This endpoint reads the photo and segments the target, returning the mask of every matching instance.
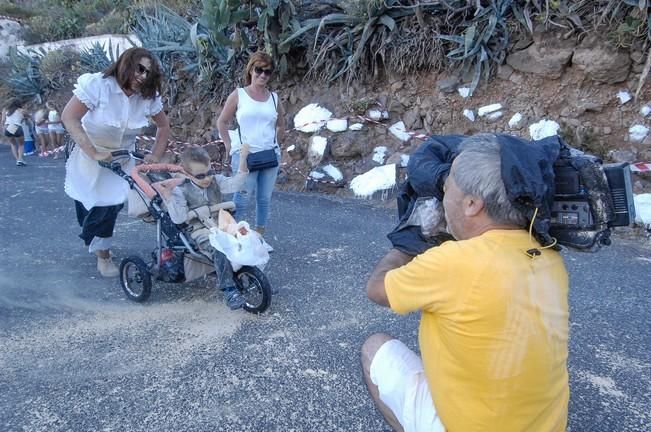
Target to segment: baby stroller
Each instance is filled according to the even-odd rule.
[[[215,271],[212,257],[201,251],[192,236],[193,226],[191,216],[185,224],[178,225],[173,223],[165,208],[162,198],[150,184],[172,178],[170,174],[184,172],[180,166],[165,164],[146,164],[136,165],[128,175],[123,169],[122,162],[126,159],[144,160],[144,156],[135,152],[120,150],[111,153],[114,159],[110,162],[99,162],[100,165],[110,170],[127,181],[131,190],[129,204],[139,200],[143,210],[140,215],[144,222],[156,223],[157,243],[148,262],[135,254],[121,260],[119,271],[120,283],[127,297],[135,302],[145,302],[151,294],[152,279],[172,283],[187,282]],[[262,313],[268,308],[271,302],[272,289],[268,278],[257,266],[243,266],[234,273],[234,280],[237,288],[247,301],[242,309],[252,313]],[[195,217],[199,214],[212,214],[220,209],[231,211],[235,208],[231,201],[201,208],[189,213]]]

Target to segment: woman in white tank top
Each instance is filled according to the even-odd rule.
[[[279,163],[281,158],[280,144],[283,140],[285,131],[284,112],[277,94],[269,90],[267,86],[274,69],[272,57],[259,51],[251,56],[244,73],[245,87],[234,90],[229,96],[217,121],[219,133],[224,142],[226,151],[224,162],[230,154],[232,167],[239,167],[240,147],[241,142],[248,144],[251,154],[274,149]],[[277,166],[250,172],[247,178],[246,191],[233,195],[236,206],[236,217],[239,221],[246,216],[250,196],[255,192],[256,198],[256,210],[255,229],[262,234],[267,224],[271,199],[279,168]],[[233,119],[237,119],[238,129],[230,132],[228,128]]]
[[[12,100],[3,112],[2,115],[2,123],[4,126],[4,135],[9,141],[11,145],[12,154],[16,160],[16,166],[25,166],[25,162],[23,161],[24,143],[24,131],[22,126],[25,114],[20,101],[16,100]]]

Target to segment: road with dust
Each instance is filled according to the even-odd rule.
[[[389,245],[384,235],[393,225],[394,211],[353,200],[337,200],[315,195],[277,193],[274,199],[268,241],[277,249],[266,271],[278,291],[268,312],[260,317],[226,309],[211,279],[180,285],[155,283],[150,301],[142,305],[126,300],[116,279],[97,278],[94,259],[88,255],[79,239],[72,202],[63,192],[63,162],[30,157],[26,168],[15,167],[7,146],[0,146],[0,392],[0,431],[390,431],[368,397],[361,377],[358,351],[365,338],[375,331],[388,331],[416,348],[418,315],[398,316],[372,304],[365,298],[364,283],[374,264]],[[570,431],[651,431],[651,248],[640,241],[616,240],[615,245],[597,254],[564,253],[571,276],[570,401]],[[119,257],[136,254],[146,257],[154,247],[154,227],[121,215],[118,223],[114,253]]]

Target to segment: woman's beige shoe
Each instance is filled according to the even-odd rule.
[[[119,274],[119,270],[112,260],[112,257],[102,258],[98,256],[97,267],[98,270],[103,277],[117,277]]]

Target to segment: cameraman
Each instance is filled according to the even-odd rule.
[[[393,247],[378,263],[366,285],[370,300],[401,314],[422,310],[419,338],[422,359],[395,338],[381,333],[370,336],[362,347],[362,363],[365,380],[376,405],[393,428],[398,431],[566,431],[569,392],[567,367],[568,345],[568,276],[558,251],[543,247],[527,232],[528,218],[510,203],[502,176],[501,142],[497,136],[480,135],[460,141],[446,180],[440,182],[444,189],[443,204],[448,230],[457,241],[448,241],[414,257]]]

